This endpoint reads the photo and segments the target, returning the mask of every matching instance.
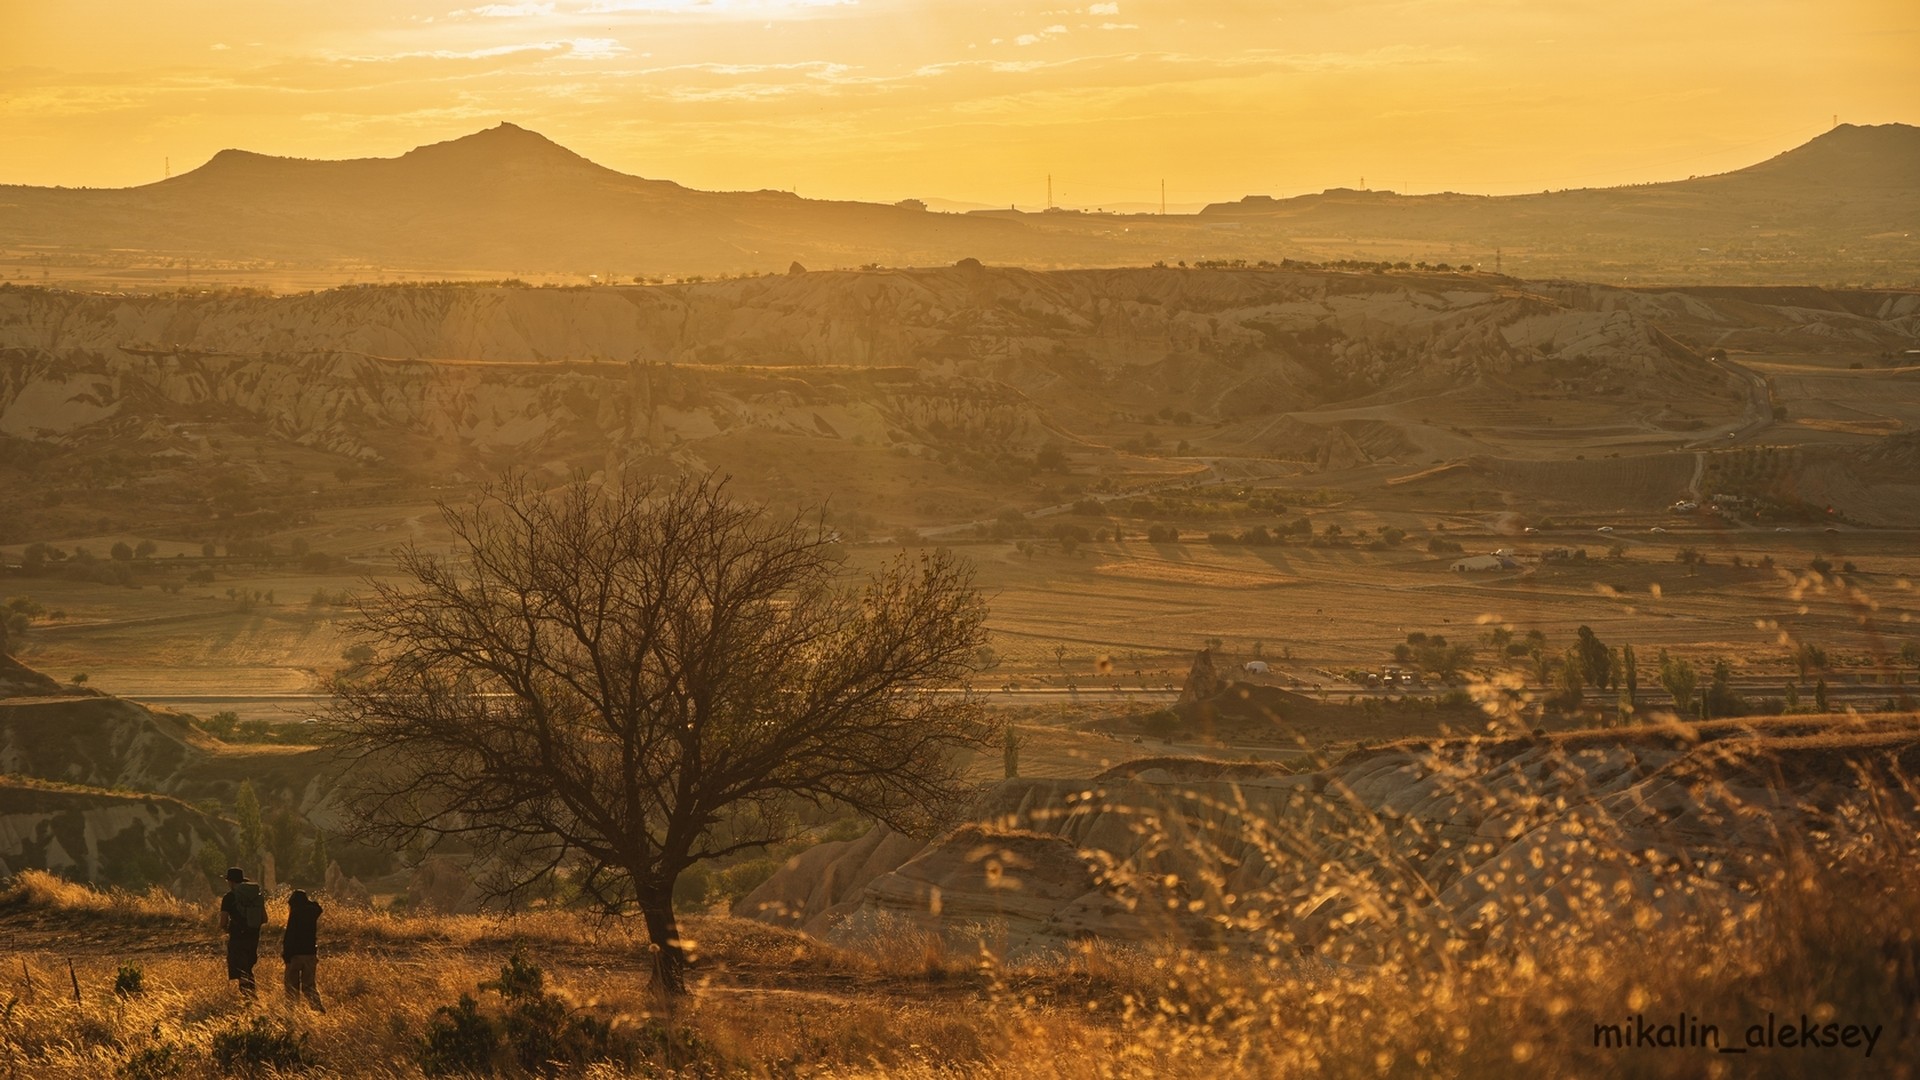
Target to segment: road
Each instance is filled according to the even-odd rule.
[[[1748,391],[1747,415],[1741,422],[1712,436],[1686,444],[1688,449],[1735,445],[1765,429],[1773,422],[1771,397],[1764,377],[1743,365],[1726,358],[1710,356],[1707,361],[1729,375],[1745,383]]]

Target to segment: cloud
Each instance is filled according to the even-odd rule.
[[[516,56],[536,55],[581,60],[606,59],[629,51],[626,46],[612,38],[573,38],[487,47],[468,50],[419,50],[385,54],[364,54],[331,57],[336,61],[352,63],[392,63],[415,60],[442,60],[451,61],[492,59]]]
[[[510,18],[549,15],[554,13],[556,4],[552,2],[522,2],[520,3],[493,3],[449,12],[448,17]]]
[[[700,14],[757,18],[776,16],[784,12],[803,12],[813,9],[857,6],[860,0],[593,0],[577,11],[587,15],[630,13],[661,14]]]
[[[617,40],[609,38],[574,38],[565,43],[571,47],[565,54],[566,58],[584,60],[606,59],[630,51]]]
[[[1090,4],[1087,10],[1087,14],[1092,15],[1115,16],[1119,15],[1119,4],[1114,2]]]

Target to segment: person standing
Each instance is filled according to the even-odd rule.
[[[260,934],[267,921],[265,898],[260,885],[248,880],[241,868],[231,866],[226,873],[228,891],[220,903],[219,927],[227,936],[227,972],[229,981],[238,981],[241,993],[250,999],[256,995],[254,968],[257,962]]]
[[[294,890],[289,896],[289,912],[282,945],[282,955],[284,966],[284,989],[290,1004],[302,995],[317,1011],[326,1012],[317,991],[317,922],[324,909],[303,890]]]

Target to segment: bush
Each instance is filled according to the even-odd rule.
[[[418,1054],[418,1064],[427,1076],[491,1076],[494,1072],[494,1063],[499,1043],[499,1033],[490,1020],[478,1012],[478,1005],[471,995],[462,994],[456,1005],[438,1007],[430,1020]]]
[[[1167,740],[1177,731],[1181,723],[1179,715],[1170,709],[1162,709],[1147,716],[1143,722],[1143,730],[1151,737]]]
[[[166,1080],[183,1075],[187,1064],[182,1048],[172,1042],[162,1041],[144,1047],[130,1054],[116,1072],[122,1080]]]
[[[482,984],[480,988],[500,994],[503,1014],[498,1021],[482,1013],[472,995],[462,995],[457,1004],[436,1009],[420,1048],[418,1062],[426,1075],[493,1075],[503,1049],[522,1070],[547,1073],[555,1067],[579,1067],[593,1062],[630,1060],[634,1047],[616,1038],[609,1023],[571,1010],[561,998],[545,991],[543,970],[515,952],[501,969],[500,978]]]
[[[115,994],[122,996],[134,996],[144,992],[144,975],[142,969],[134,964],[122,963],[117,970],[113,988]]]
[[[268,1070],[285,1071],[304,1068],[316,1063],[306,1046],[307,1036],[284,1021],[257,1014],[250,1021],[236,1024],[212,1035],[212,1057],[222,1075],[257,1076]]]

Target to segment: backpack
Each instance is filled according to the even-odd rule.
[[[234,884],[232,892],[235,910],[234,926],[243,931],[258,931],[267,923],[267,911],[263,892],[259,884],[249,881]]]

